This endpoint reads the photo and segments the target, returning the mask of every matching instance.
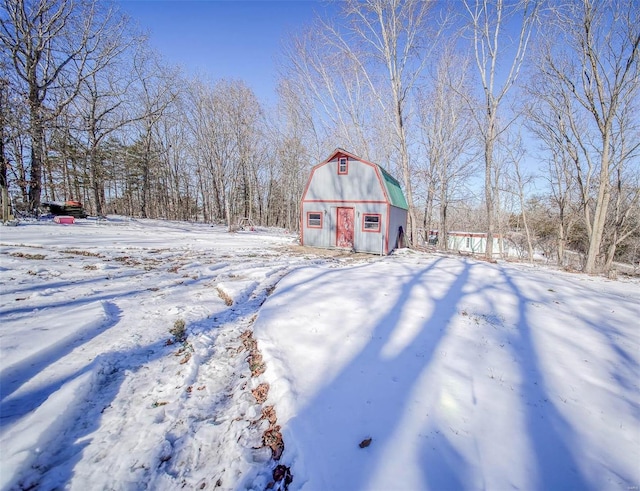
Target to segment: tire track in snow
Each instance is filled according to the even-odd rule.
[[[110,329],[79,347],[69,346],[70,376],[34,414],[43,422],[55,421],[42,440],[26,450],[33,453],[29,464],[11,472],[12,488],[53,489],[63,486],[69,489],[175,489],[178,484],[198,487],[204,482],[214,485],[222,478],[223,487],[251,481],[258,475],[270,475],[265,455],[253,450],[260,443],[263,428],[253,422],[260,416],[260,408],[251,395],[252,383],[245,353],[238,353],[240,333],[250,328],[260,307],[281,278],[306,260],[275,254],[223,257],[205,251],[181,252],[164,259],[170,262],[179,255],[182,266],[177,269],[175,281],[167,273],[172,264],[157,264],[147,271],[144,261],[138,264],[119,262],[107,274],[88,268],[69,269],[64,258],[48,263],[52,271],[61,270],[67,286],[51,298],[43,312],[47,319],[56,315],[61,296],[66,296],[82,309],[101,301],[108,302],[112,315],[118,308],[123,313],[116,328]],[[189,341],[193,348],[191,359],[180,365],[181,356],[175,358],[176,346],[165,346],[168,334],[162,332],[177,315],[187,316]],[[207,297],[217,301],[215,289],[219,284],[234,295],[234,305],[219,310],[220,303],[208,301],[210,308],[204,308]],[[75,296],[85,288],[91,283],[89,294],[76,301]],[[64,408],[52,407],[56,401],[66,404]],[[43,278],[46,287],[52,285],[48,278]],[[40,285],[38,276],[31,285]]]
[[[261,443],[265,425],[260,423],[262,405],[256,402],[251,393],[258,383],[251,375],[247,359],[248,353],[242,349],[240,335],[252,326],[261,306],[277,284],[290,270],[285,267],[271,267],[265,272],[263,280],[240,292],[229,309],[220,319],[219,333],[214,346],[210,346],[207,332],[190,337],[194,352],[189,364],[193,366],[192,376],[184,383],[189,383],[183,396],[181,413],[189,415],[170,430],[167,439],[171,445],[173,454],[164,465],[164,471],[152,485],[158,489],[169,489],[177,486],[197,489],[213,485],[225,488],[239,486],[239,480],[249,483],[255,481],[259,474],[270,475],[269,463],[272,452]],[[193,437],[172,438],[180,433]],[[227,468],[225,463],[230,461],[234,462],[233,468]],[[213,381],[225,381],[217,385],[212,385]]]
[[[249,428],[250,422],[261,414],[250,393],[252,387],[246,353],[238,353],[240,334],[251,326],[260,307],[280,279],[290,271],[286,261],[280,264],[233,264],[217,272],[216,282],[232,280],[248,270],[254,277],[262,267],[261,279],[242,277],[237,283],[248,283],[247,288],[240,288],[232,306],[188,328],[189,335],[187,342],[192,350],[190,360],[180,365],[181,356],[175,357],[177,345],[167,347],[160,343],[131,354],[121,353],[113,355],[104,371],[111,372],[105,379],[105,385],[95,384],[92,398],[100,401],[99,393],[108,392],[109,396],[95,404],[102,420],[94,434],[86,433],[78,439],[86,446],[82,460],[69,467],[76,475],[71,484],[71,489],[84,489],[103,483],[103,487],[119,487],[130,482],[135,490],[141,487],[140,482],[153,489],[197,488],[207,482],[210,487],[219,482],[226,488],[245,476],[258,474],[266,464],[264,457],[255,454],[252,448],[260,444],[261,432],[259,427]],[[99,449],[118,447],[117,456]],[[146,434],[134,435],[137,427],[147,428]],[[234,461],[234,468],[224,468],[224,462]],[[89,442],[94,439],[99,443],[94,451]],[[86,420],[96,420],[95,410]],[[102,471],[105,467],[111,469],[106,477]],[[153,418],[153,424],[149,430],[148,419]]]

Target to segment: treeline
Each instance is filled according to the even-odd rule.
[[[145,39],[132,30],[131,24],[115,5],[93,0],[82,2],[17,1],[3,0],[0,39],[2,48],[0,96],[2,100],[2,186],[9,187],[18,206],[36,213],[42,201],[81,200],[90,214],[117,213],[134,216],[231,223],[239,217],[249,217],[259,223],[295,229],[297,225],[298,195],[310,157],[306,153],[286,148],[288,137],[272,124],[252,91],[241,81],[207,81],[187,77],[176,68],[164,63],[159,55],[150,50]]]
[[[346,0],[336,4],[331,20],[320,18],[283,43],[276,105],[266,105],[240,80],[208,80],[186,75],[163,61],[115,4],[97,1],[2,0],[0,28],[0,127],[1,187],[18,208],[37,213],[43,201],[80,199],[91,214],[110,214],[234,224],[243,216],[261,225],[298,229],[299,201],[310,169],[338,146],[385,166],[402,180],[410,207],[408,237],[412,244],[421,244],[431,231],[469,230],[511,236],[529,258],[539,249],[563,264],[569,251],[580,253],[585,272],[611,269],[614,259],[638,264],[640,251],[640,5],[633,0],[558,2],[467,0],[453,3],[418,0]],[[446,233],[439,233],[440,248],[446,248]]]

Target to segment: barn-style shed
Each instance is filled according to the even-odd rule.
[[[329,248],[343,248],[361,252],[389,254],[395,248],[402,247],[406,228],[408,205],[398,181],[379,165],[367,161],[345,150],[338,148],[323,162],[313,167],[301,201],[301,245]]]

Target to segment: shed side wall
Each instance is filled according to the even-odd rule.
[[[389,233],[388,252],[390,252],[397,246],[399,238],[399,230],[401,226],[405,236],[405,242],[406,244],[407,222],[407,210],[394,206],[390,206],[389,215]]]

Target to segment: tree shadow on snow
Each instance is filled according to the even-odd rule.
[[[91,438],[85,438],[100,427],[103,413],[108,410],[118,394],[124,381],[148,363],[169,354],[164,339],[152,344],[129,350],[108,352],[100,355],[92,361],[72,374],[52,384],[49,388],[53,392],[83,376],[90,372],[90,387],[86,389],[86,395],[75,395],[78,400],[71,401],[65,412],[56,416],[51,422],[48,429],[42,432],[37,442],[31,449],[29,458],[22,463],[22,468],[14,470],[14,481],[9,484],[8,489],[18,488],[61,489],[72,479],[75,465],[83,458],[83,450],[91,444]]]
[[[110,302],[102,302],[103,307],[106,318],[90,323],[83,329],[75,331],[43,349],[4,369],[0,374],[0,429],[33,410],[69,380],[69,378],[54,381],[33,391],[28,391],[19,397],[7,399],[24,384],[49,366],[118,323],[122,313],[116,305]]]
[[[510,274],[501,266],[500,271],[507,285],[517,300],[517,308],[518,314],[516,327],[517,333],[513,338],[514,354],[521,371],[523,400],[521,406],[524,410],[529,439],[535,459],[533,463],[537,484],[531,483],[531,487],[537,489],[555,490],[562,489],[588,490],[594,488],[583,476],[575,458],[573,449],[581,444],[570,424],[556,407],[550,396],[541,367],[541,362],[537,353],[531,327],[527,319],[527,304],[536,301],[527,297],[517,286]]]
[[[8,487],[48,489],[62,489],[70,483],[76,466],[85,456],[84,449],[92,444],[92,438],[88,437],[101,428],[103,414],[112,410],[111,405],[116,399],[124,384],[150,363],[168,356],[179,366],[179,358],[173,357],[176,346],[166,346],[166,335],[159,340],[151,344],[134,348],[103,353],[86,365],[60,380],[56,380],[41,390],[40,404],[46,404],[46,399],[68,384],[72,384],[81,377],[90,374],[90,387],[80,395],[76,394],[68,409],[56,419],[31,448],[30,457],[22,463],[22,469],[15,469],[15,477]],[[276,275],[272,280],[253,289],[251,294],[243,296],[243,301],[216,313],[213,320],[209,317],[190,322],[187,330],[190,335],[204,334],[210,337],[210,344],[214,346],[221,325],[237,322],[244,318],[249,319],[257,312],[267,296],[273,283],[277,282],[281,276]],[[144,481],[145,469],[140,467],[139,482],[114,482],[118,489],[139,489],[148,485]],[[20,416],[25,417],[38,408],[36,400],[25,400]],[[189,363],[204,364],[209,362],[211,358],[201,358],[195,353]],[[191,383],[197,374],[187,370],[185,385]],[[131,455],[132,461],[154,457]],[[184,390],[176,391],[176,399],[184,397]],[[106,434],[106,429],[101,435],[111,439],[118,434]],[[117,447],[104,447],[105,452],[117,451]],[[216,411],[225,411],[225,406],[221,405]],[[41,452],[34,452],[35,448],[46,449]],[[153,411],[151,397],[148,408]],[[105,444],[99,441],[97,449]],[[138,435],[141,441],[146,435]],[[209,356],[215,356],[213,349]],[[142,408],[134,408],[137,413]],[[122,408],[113,408],[116,412]]]
[[[439,258],[425,268],[409,276],[403,283],[395,304],[379,321],[371,331],[371,340],[327,386],[323,387],[286,426],[291,432],[314,444],[310,454],[305,454],[305,459],[313,460],[315,465],[323,467],[322,476],[331,476],[331,482],[315,483],[328,488],[356,490],[366,488],[408,406],[416,403],[410,397],[416,381],[430,365],[434,353],[448,332],[448,324],[457,314],[457,306],[464,295],[463,290],[468,280],[472,264],[468,261],[449,261],[443,266],[444,258]],[[404,309],[415,288],[424,288],[432,271],[437,270],[441,273],[444,267],[453,279],[443,297],[433,298],[425,288],[425,307],[430,299],[433,303],[432,315],[424,320],[411,342],[391,357],[384,356],[383,351],[394,331],[400,327]],[[359,443],[367,437],[372,438],[371,446],[355,453],[357,459],[348,463],[340,461],[345,448],[357,448]],[[454,476],[463,472],[464,461],[458,456],[455,469],[451,469],[451,478],[441,483],[455,485],[459,483]]]
[[[591,335],[595,334],[609,346],[616,361],[608,365],[608,376],[615,380],[619,386],[625,389],[628,394],[636,394],[638,390],[638,383],[640,372],[640,365],[634,353],[637,349],[637,341],[616,326],[616,320],[608,316],[609,309],[592,310],[585,312],[573,308],[572,315],[579,319],[584,325],[592,330]],[[640,310],[637,303],[625,299],[623,304],[619,296],[616,300],[616,311],[626,309],[626,317],[640,319]],[[636,420],[640,420],[640,404],[636,398],[629,398],[621,392],[618,396],[635,416]],[[572,299],[563,299],[569,306]],[[591,352],[589,358],[598,354]],[[576,293],[576,297],[582,299],[584,295],[580,296]],[[592,295],[598,295],[594,292],[588,292]]]
[[[62,299],[48,304],[38,305],[37,309],[40,310],[60,308],[67,309],[76,307],[100,301],[104,302],[108,302],[122,298],[130,297],[142,293],[148,292],[148,289],[144,288],[142,289],[119,292],[107,293],[99,295],[89,295],[83,298]],[[22,315],[27,318],[31,317],[37,307],[27,306],[8,310],[0,311],[0,316],[13,316],[15,321],[17,315]]]
[[[351,271],[365,268],[372,263],[367,263],[354,265],[350,265],[346,268],[337,268],[329,263],[321,263],[310,266],[306,265],[292,267],[288,269],[286,275],[289,275],[297,271],[312,270],[316,271],[319,267],[324,269],[318,273],[309,276],[307,279],[296,282],[284,287],[277,286],[276,294],[281,295],[290,292],[291,298],[294,300],[307,294],[308,293],[306,285],[309,284],[315,289],[324,285],[332,283],[334,274],[339,274],[346,269]]]
[[[429,445],[422,445],[420,458],[424,464],[422,469],[425,479],[428,483],[428,490],[460,490],[468,488],[468,465],[464,458],[451,443],[442,430],[437,430],[430,440]]]

